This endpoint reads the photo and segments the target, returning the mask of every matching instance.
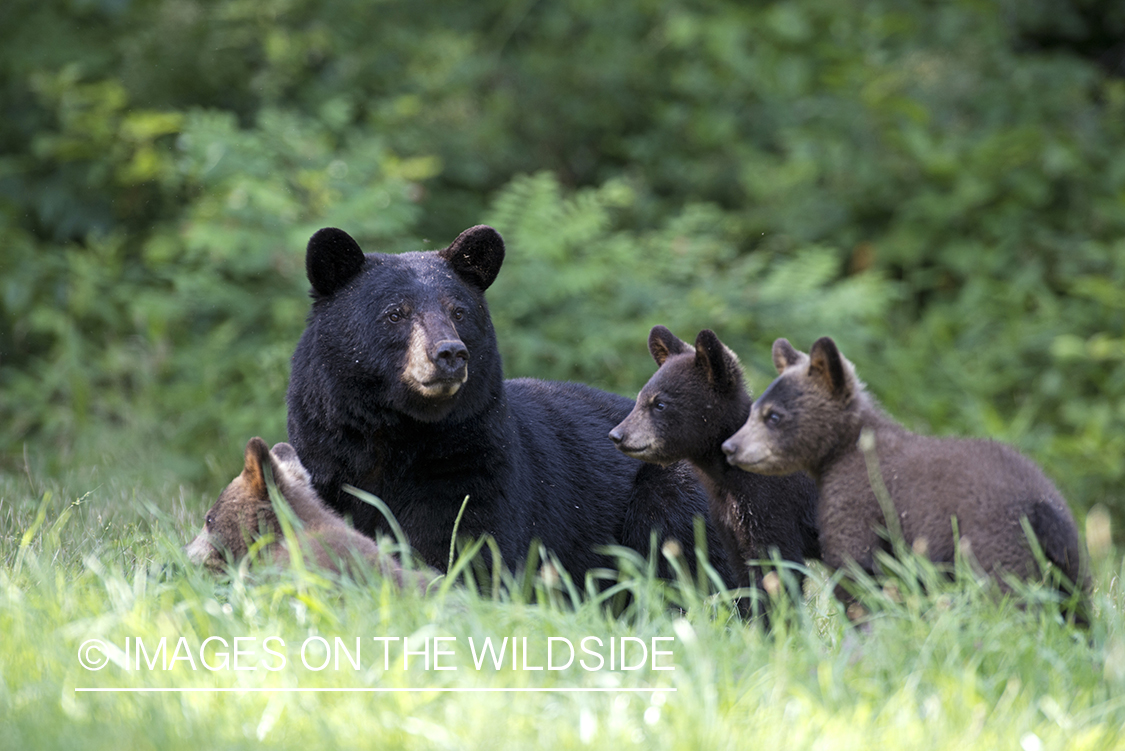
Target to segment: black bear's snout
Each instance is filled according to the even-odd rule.
[[[443,374],[448,375],[454,374],[461,370],[468,361],[469,355],[467,348],[461,340],[446,340],[439,343],[435,350],[433,360]]]
[[[621,430],[619,425],[609,432],[609,438],[616,444],[620,444],[624,438],[624,434]]]

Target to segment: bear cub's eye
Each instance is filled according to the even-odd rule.
[[[465,313],[464,309],[457,307],[452,312],[452,316],[455,321],[461,321],[464,319]]]
[[[665,401],[659,399],[655,399],[652,404],[654,411],[663,411],[667,405]]]
[[[401,309],[393,309],[387,316],[388,320],[393,323],[397,323],[401,321],[406,316]]]
[[[205,518],[205,527],[210,527],[214,524],[214,519],[212,515],[208,514]]]
[[[772,410],[769,410],[765,417],[766,424],[772,427],[778,425],[782,420],[782,415]]]

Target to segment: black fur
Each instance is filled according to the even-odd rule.
[[[694,468],[709,493],[711,517],[717,527],[740,586],[758,586],[762,577],[761,568],[744,566],[744,561],[767,559],[775,552],[784,560],[803,563],[805,559],[821,557],[815,518],[817,495],[813,479],[802,473],[779,478],[745,472],[727,463],[721,443],[741,426],[750,413],[752,400],[745,387],[740,366],[736,358],[709,329],[698,334],[695,347],[676,338],[665,326],[655,326],[649,335],[649,348],[659,368],[641,391],[632,412],[609,435],[623,453],[660,465],[686,459]]]
[[[306,271],[315,296],[326,296],[332,294],[357,274],[364,261],[362,250],[350,235],[336,228],[325,228],[318,231],[309,242],[306,260]]]
[[[605,434],[631,410],[631,400],[580,385],[525,379],[505,381],[484,292],[495,278],[504,257],[503,241],[490,227],[468,229],[446,251],[367,255],[350,280],[339,280],[334,247],[350,252],[338,239],[339,230],[314,235],[308,250],[309,278],[314,284],[314,304],[293,358],[288,400],[288,435],[324,501],[353,519],[356,528],[368,534],[387,529],[380,512],[340,489],[347,482],[384,499],[427,564],[445,569],[454,520],[465,496],[470,496],[458,535],[493,535],[509,567],[524,559],[534,538],[544,543],[579,581],[588,569],[609,563],[596,549],[607,544],[623,544],[647,554],[651,528],[680,541],[690,556],[694,515],[706,516],[707,500],[698,483],[677,467],[653,471],[616,451]],[[435,337],[449,346],[465,347],[467,376],[455,393],[424,393],[407,375],[413,352],[421,371],[437,373],[436,389],[453,388],[454,378],[441,368]],[[725,577],[728,571],[722,549],[712,532],[712,562]],[[318,279],[332,278],[335,292],[315,295]]]

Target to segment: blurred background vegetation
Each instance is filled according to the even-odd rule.
[[[770,343],[783,335],[805,350],[818,335],[833,335],[887,409],[916,431],[988,436],[1013,443],[1045,465],[1081,516],[1099,502],[1125,520],[1125,3],[1095,0],[491,0],[442,4],[384,0],[6,0],[0,8],[0,470],[55,472],[98,461],[132,462],[194,487],[216,490],[234,473],[249,435],[284,440],[288,363],[308,307],[303,244],[322,225],[342,226],[371,251],[443,247],[468,225],[491,222],[508,240],[508,261],[489,295],[508,374],[577,380],[632,396],[655,369],[645,347],[649,327],[663,322],[687,340],[708,326],[741,355],[756,392],[771,379]]]

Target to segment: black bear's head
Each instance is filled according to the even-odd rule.
[[[750,408],[750,399],[744,388],[741,367],[735,355],[709,330],[700,331],[694,346],[677,338],[665,326],[655,326],[650,333],[649,349],[659,368],[639,394],[633,410],[609,435],[622,452],[645,461],[666,464],[683,459],[698,459],[716,454],[722,441],[730,435],[732,420],[736,427],[743,422]]]
[[[468,416],[484,408],[489,395],[500,385],[500,363],[484,293],[497,276],[504,257],[504,241],[493,228],[481,225],[464,231],[449,247],[439,251],[365,255],[356,241],[340,228],[320,229],[309,241],[305,263],[314,301],[308,330],[294,359],[294,369],[307,361],[314,367],[324,368],[348,391],[349,409],[360,412],[396,412],[423,422]]]

